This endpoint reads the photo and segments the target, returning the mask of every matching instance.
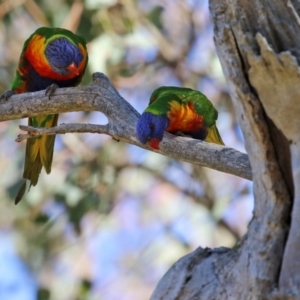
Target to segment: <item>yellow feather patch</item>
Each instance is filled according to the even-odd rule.
[[[174,100],[170,102],[170,109],[168,113],[168,117],[170,122],[167,131],[170,132],[175,132],[179,131],[186,132],[194,132],[202,128],[203,124],[203,116],[198,114],[197,113],[194,108],[193,103],[181,104],[178,101]]]
[[[225,145],[222,139],[216,126],[215,124],[208,129],[208,133],[205,139],[206,143],[207,142],[213,143],[221,145]]]

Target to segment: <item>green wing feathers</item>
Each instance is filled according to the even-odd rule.
[[[182,132],[193,137],[194,138],[203,140],[207,142],[225,145],[216,126],[216,122],[218,118],[218,112],[214,107],[210,100],[202,93],[194,89],[169,86],[161,86],[152,92],[148,108],[144,112],[160,117],[166,115],[169,119],[169,123],[166,131],[173,132]],[[180,111],[179,107],[183,107],[184,109]]]
[[[48,136],[44,135],[36,138],[31,138],[27,140],[25,159],[25,165],[24,169],[23,178],[30,180],[30,186],[33,185],[34,187],[37,183],[42,168],[43,166],[48,174],[51,172],[51,167],[53,156],[54,145],[55,139],[55,135]],[[45,116],[41,117],[29,118],[29,126],[42,127],[50,128],[56,126],[58,119],[58,114],[54,115]]]

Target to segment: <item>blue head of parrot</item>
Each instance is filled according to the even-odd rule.
[[[162,140],[164,132],[167,128],[169,123],[167,116],[161,115],[155,115],[149,112],[144,112],[139,119],[137,123],[136,130],[137,137],[141,143],[146,144],[147,142],[150,147],[155,149],[159,149],[159,142]]]

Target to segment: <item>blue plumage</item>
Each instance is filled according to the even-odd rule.
[[[67,38],[61,37],[49,42],[45,50],[45,54],[51,66],[58,74],[67,75],[71,73],[70,71],[66,69],[70,64],[75,63],[76,67],[78,67],[80,63],[83,59],[83,56],[78,47],[69,41]]]
[[[145,144],[150,140],[154,138],[158,139],[160,141],[162,140],[164,132],[167,128],[169,123],[167,116],[161,115],[155,115],[151,113],[145,112],[144,112],[139,119],[137,123],[136,130],[137,136],[140,141]]]

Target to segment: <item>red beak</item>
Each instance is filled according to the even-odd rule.
[[[159,147],[159,143],[160,143],[159,139],[155,138],[152,138],[148,143],[149,146],[154,149],[158,150],[160,149]]]
[[[78,69],[73,61],[66,69],[72,73],[73,74],[77,76],[79,75],[79,73]]]

